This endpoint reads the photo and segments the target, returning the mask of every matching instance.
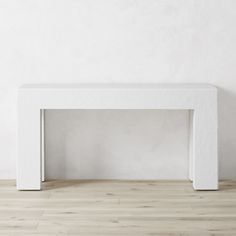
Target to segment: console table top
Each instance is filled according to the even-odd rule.
[[[199,90],[206,89],[211,89],[215,90],[217,88],[215,86],[208,84],[189,84],[185,83],[175,84],[168,84],[146,83],[90,83],[68,84],[59,83],[55,84],[25,84],[18,88],[21,89],[165,89],[169,90],[184,89],[201,89]]]

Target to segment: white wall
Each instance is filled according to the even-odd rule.
[[[188,125],[188,112],[157,110],[85,110],[81,111],[73,110],[65,111],[57,110],[50,110],[46,112],[46,176],[48,179],[57,178],[69,179],[78,178],[85,178],[100,179],[104,178],[117,179],[188,179],[188,142],[189,138]]]
[[[23,83],[100,82],[150,82],[179,83],[183,82],[196,83],[210,83],[219,87],[219,138],[220,172],[221,178],[236,178],[236,127],[235,123],[236,107],[236,1],[231,0],[100,0],[0,0],[0,174],[0,178],[15,178],[16,140],[16,87]],[[109,165],[110,170],[104,176],[132,177],[137,175],[142,166],[135,166],[133,176],[127,171],[126,160],[130,166],[135,157],[129,153],[128,145],[122,151],[121,147],[132,138],[137,138],[129,142],[130,146],[139,142],[147,144],[134,152],[142,154],[149,153],[148,157],[162,171],[156,174],[149,163],[144,168],[143,177],[156,176],[166,178],[187,178],[187,145],[186,136],[188,129],[187,114],[183,112],[152,111],[155,119],[141,111],[136,114],[123,114],[122,110],[118,115],[108,112],[101,115],[102,122],[109,121],[108,127],[104,126],[111,139],[100,138],[100,130],[94,117],[100,117],[96,112],[81,113],[77,111],[48,111],[47,116],[48,131],[47,129],[48,167],[56,177],[61,174],[53,168],[53,163],[63,163],[60,158],[69,157],[63,176],[75,176],[80,169],[78,163],[73,170],[74,160],[82,161],[83,157],[78,154],[90,155],[88,161],[83,161],[84,166],[93,162],[94,154],[98,154],[99,162],[104,162],[102,158],[113,158]],[[80,119],[85,123],[97,128],[93,140],[93,147],[99,144],[104,145],[108,139],[112,148],[105,155],[95,148],[94,152],[76,149],[77,141],[82,139],[78,133],[86,128],[78,123]],[[176,172],[161,169],[161,165],[168,169],[169,158],[173,160],[172,165],[176,165]],[[59,132],[72,139],[71,143],[55,135],[63,126],[64,131]],[[86,166],[88,173],[78,174],[82,176],[99,176]],[[161,136],[165,137],[164,142],[155,144],[151,138],[152,136],[161,142]],[[67,145],[65,155],[59,153],[63,145]],[[137,115],[141,119],[132,124],[131,119]],[[143,134],[147,123],[150,132]],[[125,131],[130,127],[131,131],[127,136]],[[122,125],[122,130],[112,129]],[[156,131],[162,131],[161,135],[156,135]],[[86,147],[88,140],[83,140]],[[94,131],[89,127],[89,133]],[[68,118],[70,123],[63,119]],[[119,135],[119,141],[115,135]],[[119,162],[119,168],[115,166]],[[137,125],[140,131],[136,130]]]

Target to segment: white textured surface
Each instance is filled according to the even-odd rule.
[[[25,84],[21,86],[20,87],[21,90],[28,89],[40,90],[43,89],[63,89],[61,90],[68,89],[120,89],[153,89],[170,90],[174,90],[179,88],[182,89],[194,89],[194,91],[197,89],[211,89],[215,90],[215,87],[211,85],[207,84],[189,84],[185,83],[177,84],[172,83],[168,84],[145,83],[98,83],[100,84],[95,83],[91,83],[69,84],[60,83],[58,84]]]
[[[235,16],[236,1],[232,0],[187,0],[141,0],[104,0],[100,1],[90,0],[32,0],[0,0],[0,107],[1,111],[0,122],[0,178],[15,178],[16,142],[16,87],[24,83],[76,83],[80,82],[91,83],[117,82],[134,83],[152,82],[161,83],[210,83],[219,87],[219,138],[220,170],[221,178],[236,178],[236,138],[235,134],[236,98],[236,72],[235,68],[236,54],[236,37]],[[186,128],[185,119],[172,117],[171,113],[165,112],[164,116],[158,116],[158,121],[173,123],[177,122]],[[177,140],[184,142],[186,130],[175,135]],[[186,160],[185,152],[180,147],[175,153]],[[51,119],[58,114],[51,114]],[[54,125],[61,127],[59,122]],[[59,141],[57,148],[61,145]]]
[[[46,157],[46,177],[49,179],[57,178],[58,179],[86,179],[90,178],[97,179],[107,178],[124,179],[188,179],[188,142],[189,138],[188,127],[188,111],[146,110],[47,110],[46,115]]]

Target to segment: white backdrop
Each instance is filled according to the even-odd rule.
[[[151,110],[87,110],[79,111],[75,110],[65,111],[58,110],[54,111],[50,110],[46,114],[46,176],[48,179],[57,178],[88,178],[143,179],[184,179],[188,178],[188,142],[189,138],[188,131],[188,112]]]
[[[210,83],[219,87],[219,143],[220,177],[236,179],[236,127],[235,123],[236,109],[236,1],[230,0],[87,0],[0,0],[0,168],[0,178],[15,178],[17,109],[16,108],[16,88],[23,83],[40,83],[115,82],[133,83],[137,82],[176,83],[186,82],[191,83]],[[180,111],[139,111],[131,112],[89,111],[85,112],[75,111],[47,111],[47,177],[84,178],[94,177],[139,178],[187,178],[188,154],[188,113]]]

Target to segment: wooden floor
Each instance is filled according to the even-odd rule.
[[[183,236],[192,235],[196,236],[215,235],[219,235],[236,236],[236,182],[224,181],[220,183],[220,191],[194,191],[190,182],[183,181],[93,181],[52,181],[43,184],[43,191],[16,191],[14,181],[0,181],[0,235],[9,236],[48,235],[52,236],[57,235],[90,235],[94,236],[105,235],[131,235],[137,236],[146,235]]]

